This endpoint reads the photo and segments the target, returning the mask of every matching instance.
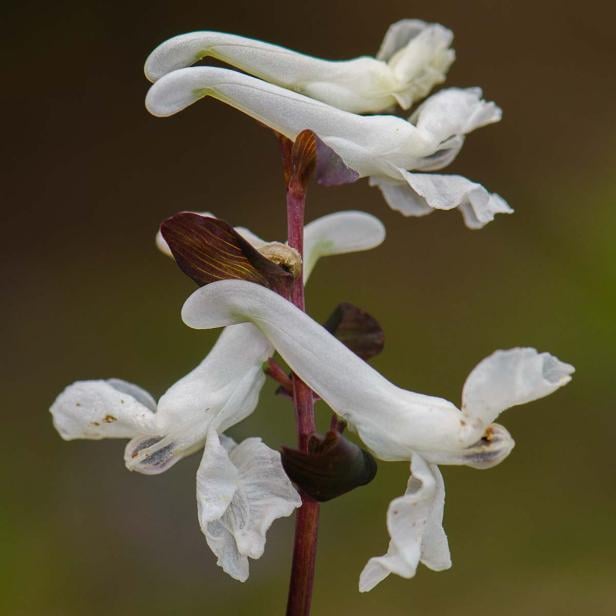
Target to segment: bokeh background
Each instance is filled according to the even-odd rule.
[[[376,251],[322,261],[309,287],[308,302],[313,315],[323,319],[339,300],[352,301],[378,317],[389,337],[376,366],[397,384],[458,401],[464,379],[476,362],[497,348],[532,344],[577,366],[574,382],[550,398],[507,412],[503,420],[518,442],[507,462],[488,472],[446,467],[446,524],[454,561],[452,570],[437,574],[421,568],[413,581],[391,577],[368,595],[357,593],[357,577],[367,558],[386,550],[385,511],[390,498],[402,493],[409,472],[405,464],[381,464],[375,482],[323,507],[314,604],[315,615],[368,614],[442,616],[448,614],[609,615],[616,611],[615,359],[616,339],[616,152],[613,6],[607,2],[436,0],[426,3],[385,0],[374,3],[328,0],[305,2],[23,2],[4,5],[3,140],[7,155],[3,167],[2,345],[4,349],[0,513],[0,613],[9,615],[278,614],[284,611],[291,553],[292,520],[278,521],[271,530],[265,557],[251,565],[251,579],[242,586],[219,570],[198,529],[194,492],[198,455],[155,478],[128,473],[122,465],[123,442],[63,442],[52,428],[47,408],[62,388],[72,380],[115,376],[135,382],[158,395],[202,359],[216,335],[188,330],[179,320],[179,308],[194,286],[152,244],[159,221],[180,209],[208,210],[271,239],[284,239],[283,191],[276,143],[268,132],[244,116],[210,99],[164,121],[149,116],[142,105],[147,86],[141,67],[148,52],[168,36],[200,28],[245,34],[332,59],[375,53],[388,24],[405,16],[437,21],[455,30],[457,58],[447,84],[480,87],[504,108],[503,122],[473,133],[452,168],[504,195],[517,211],[477,232],[467,230],[456,212],[409,220],[388,209],[377,191],[363,182],[342,189],[311,189],[308,218],[336,210],[357,208],[379,215],[388,228],[388,241]],[[273,447],[294,441],[292,411],[267,385],[258,412],[231,432],[237,438],[259,434]]]

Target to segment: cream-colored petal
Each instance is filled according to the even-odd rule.
[[[419,131],[410,123],[400,118],[388,115],[362,116],[347,112],[294,92],[234,71],[210,67],[193,67],[174,71],[164,76],[151,87],[146,97],[146,108],[155,116],[169,116],[177,113],[202,98],[211,96],[243,112],[292,140],[303,130],[309,129],[315,132],[325,144],[335,151],[349,168],[354,170],[361,176],[387,174],[392,164],[409,169],[417,159],[434,153],[434,141],[425,139],[425,131]],[[395,168],[389,172],[397,176]]]
[[[442,143],[456,136],[462,136],[484,126],[500,121],[503,112],[495,103],[483,100],[481,88],[449,88],[440,91],[430,97],[420,105],[410,118],[417,128],[429,134],[435,141]]]
[[[404,19],[394,24],[388,29],[377,58],[387,61],[397,80],[398,86],[394,95],[399,105],[404,109],[408,109],[415,101],[424,97],[437,85],[444,81],[448,70],[455,58],[455,52],[450,48],[453,38],[453,33],[439,24],[430,24],[417,20]]]
[[[385,237],[385,229],[382,223],[375,217],[367,213],[356,211],[344,211],[327,215],[317,219],[306,225],[304,232],[304,283],[309,277],[318,259],[325,256],[337,255],[372,249],[382,243]]]
[[[483,360],[473,369],[465,383],[462,396],[462,408],[465,415],[474,420],[479,420],[486,426],[492,423],[507,408],[540,399],[552,393],[569,382],[574,371],[574,367],[559,360],[549,353],[540,353],[532,348],[515,348],[507,350],[499,350]]]
[[[214,430],[208,434],[203,460],[197,475],[197,498],[200,524],[209,545],[218,558],[218,564],[231,576],[244,582],[248,575],[248,557],[256,559],[261,557],[265,548],[266,533],[275,519],[288,516],[301,504],[301,500],[283,470],[279,453],[267,447],[257,438],[250,438],[237,445],[228,440],[223,446]]]
[[[173,37],[157,47],[146,60],[145,75],[152,83],[171,73],[185,68],[204,58],[215,58],[256,77],[289,90],[304,94],[338,108],[357,113],[377,113],[394,106],[397,100],[406,109],[413,101],[426,95],[433,86],[443,81],[455,54],[449,48],[452,36],[450,31],[436,24],[406,20],[393,25],[388,31],[378,59],[363,56],[349,60],[330,61],[299,53],[280,46],[232,34],[209,31],[194,32]]]
[[[50,409],[56,429],[65,440],[80,439],[131,438],[140,434],[156,434],[157,426],[157,417],[151,408],[151,396],[135,385],[116,379],[102,380],[78,381],[68,386],[56,399]]]
[[[414,576],[420,560],[434,570],[444,570],[451,566],[447,539],[442,527],[442,522],[444,503],[444,484],[438,467],[427,463],[419,455],[414,455],[411,464],[411,475],[404,495],[395,499],[390,503],[387,514],[387,526],[390,536],[390,541],[387,553],[383,556],[370,558],[360,575],[359,586],[360,592],[367,592],[373,588],[392,572],[407,579]]]
[[[467,227],[474,229],[481,228],[493,220],[497,214],[514,212],[499,195],[489,193],[484,187],[461,176],[420,173],[411,173],[400,169],[402,177],[406,180],[411,192],[405,193],[409,203],[418,203],[433,209],[443,210],[460,209]],[[406,211],[411,211],[410,204]]]

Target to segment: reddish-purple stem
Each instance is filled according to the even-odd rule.
[[[287,607],[287,616],[308,616],[310,612],[315,569],[319,513],[319,503],[302,492],[302,505],[296,515],[296,520],[293,559]],[[308,441],[311,434],[315,432],[314,402],[313,391],[293,373],[293,400],[296,413],[299,447],[301,451],[308,452]],[[303,256],[303,241],[305,198],[305,188],[301,181],[291,178],[287,190],[287,207],[288,243]],[[294,280],[290,300],[301,310],[305,310],[304,290],[303,279],[301,275]]]
[[[269,359],[264,369],[264,372],[279,384],[289,396],[293,397],[293,383],[291,378],[274,359],[270,358]]]

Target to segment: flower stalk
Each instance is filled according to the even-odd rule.
[[[307,616],[310,612],[315,569],[320,504],[300,490],[302,505],[297,512],[296,517],[293,558],[287,606],[287,616]],[[316,143],[312,133],[301,133],[295,143],[280,135],[286,193],[288,244],[303,257],[304,216],[307,184],[314,167],[316,152]],[[293,400],[296,416],[299,450],[307,454],[309,438],[316,430],[313,392],[297,375],[292,374]],[[305,312],[304,281],[300,274],[292,283],[289,301]]]

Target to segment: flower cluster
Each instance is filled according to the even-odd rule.
[[[289,515],[308,498],[323,502],[374,479],[375,459],[410,463],[410,477],[404,494],[391,501],[386,518],[390,541],[386,554],[369,559],[360,576],[359,589],[367,592],[391,573],[411,578],[420,562],[437,571],[452,566],[443,522],[445,491],[439,465],[463,465],[480,469],[496,466],[509,455],[515,444],[507,429],[494,422],[505,409],[547,396],[569,381],[574,367],[529,347],[497,351],[473,368],[463,388],[460,406],[438,397],[419,394],[394,385],[366,362],[382,348],[382,331],[372,316],[343,304],[324,328],[305,313],[292,291],[305,283],[320,257],[373,249],[385,239],[384,227],[374,216],[351,210],[327,215],[299,228],[299,245],[265,241],[243,227],[233,227],[209,213],[179,213],[163,223],[155,242],[200,287],[186,301],[181,312],[184,323],[195,329],[225,328],[205,359],[156,401],[140,387],[119,379],[79,381],[66,388],[51,406],[54,424],[63,439],[129,438],[124,457],[127,469],[146,474],[159,474],[203,447],[203,457],[196,477],[199,524],[221,568],[243,582],[249,575],[249,560],[263,555],[266,533],[275,519]],[[500,213],[512,213],[504,199],[465,177],[436,173],[456,159],[469,132],[500,120],[501,110],[476,88],[447,88],[428,96],[433,87],[443,82],[453,60],[452,33],[440,25],[405,19],[390,26],[377,55],[336,62],[316,58],[278,46],[230,34],[204,31],[174,37],[156,48],[146,61],[145,74],[153,83],[146,97],[146,107],[155,116],[169,116],[208,96],[233,107],[274,130],[287,145],[294,141],[294,163],[286,161],[290,194],[304,198],[305,183],[312,172],[326,186],[366,178],[381,191],[389,206],[407,216],[422,216],[436,210],[459,209],[468,228],[480,229]],[[275,451],[255,437],[236,443],[224,433],[255,411],[267,374],[278,380],[281,392],[297,399],[299,383],[305,385],[333,411],[332,430],[324,437],[313,433],[302,451]],[[341,437],[346,425],[358,434],[367,451]],[[232,68],[191,66],[203,58],[216,58]],[[392,114],[396,106],[407,110],[420,101],[407,119]],[[276,352],[287,363],[291,376],[272,359]],[[300,160],[301,173],[291,167]]]

